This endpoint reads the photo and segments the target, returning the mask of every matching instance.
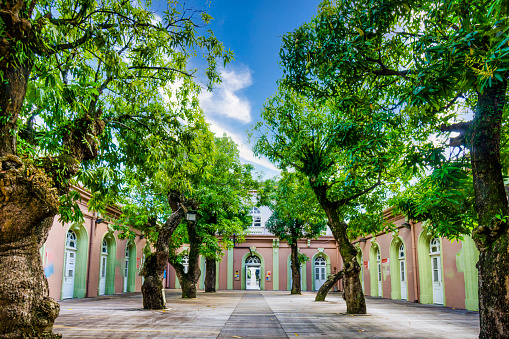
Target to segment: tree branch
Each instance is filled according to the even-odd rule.
[[[175,72],[191,77],[194,77],[194,73],[196,72],[190,73],[173,68],[169,67],[165,67],[147,66],[132,66],[127,68],[130,70],[140,69],[153,70],[161,70]]]

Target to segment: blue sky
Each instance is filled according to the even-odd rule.
[[[266,99],[276,92],[276,81],[283,75],[278,63],[282,35],[293,30],[310,19],[316,13],[319,0],[295,0],[291,1],[273,0],[210,0],[194,0],[186,2],[186,6],[207,11],[214,19],[209,27],[223,44],[234,52],[236,59],[223,70],[223,83],[215,87],[214,93],[204,92],[200,95],[201,105],[213,132],[219,135],[225,132],[239,145],[242,161],[254,163],[256,171],[263,171],[266,177],[272,177],[278,173],[277,169],[265,159],[257,159],[251,152],[252,145],[248,144],[247,131],[252,129],[253,124],[260,119],[260,111]],[[157,10],[165,7],[155,2],[152,7]]]

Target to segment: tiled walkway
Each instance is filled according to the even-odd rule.
[[[288,338],[283,328],[260,292],[250,292],[244,294],[234,311],[219,334],[218,338],[231,338],[235,336],[245,338]]]
[[[220,291],[214,294],[199,292],[197,299],[181,299],[179,290],[167,290],[168,309],[161,311],[150,311],[142,309],[141,293],[134,293],[96,298],[67,300],[60,302],[61,308],[60,316],[55,323],[54,331],[62,333],[64,338],[287,338],[308,337],[333,338],[478,338],[479,318],[477,313],[431,305],[424,305],[378,298],[367,298],[368,315],[360,316],[345,315],[346,306],[340,294],[330,292],[327,302],[314,302],[315,293],[305,292],[301,295],[292,295],[285,291]]]

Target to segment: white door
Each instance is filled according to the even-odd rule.
[[[62,287],[62,298],[65,299],[69,298],[73,298],[74,294],[74,284],[76,263],[77,247],[77,237],[75,233],[71,230],[69,230],[66,237],[66,246],[64,268],[64,275]]]
[[[123,293],[127,292],[128,277],[129,271],[129,246],[126,246],[125,254],[125,258],[124,277]]]
[[[401,299],[403,300],[407,300],[407,290],[406,273],[405,252],[405,247],[403,243],[401,243],[399,249],[399,253],[398,258],[399,258],[400,284]]]
[[[401,295],[401,299],[403,300],[407,300],[407,293],[406,274],[406,267],[405,260],[403,259],[401,260],[400,261],[400,281]]]
[[[315,291],[318,291],[322,285],[323,285],[326,280],[326,262],[325,258],[321,257],[316,257],[314,262],[315,270],[314,274],[315,282]]]
[[[63,286],[63,299],[73,298],[75,268],[76,250],[66,249],[65,256],[65,266]]]
[[[434,255],[436,256],[431,256],[432,268],[433,293],[433,304],[443,304],[443,288],[442,277],[441,266],[440,255]]]
[[[249,290],[260,290],[260,267],[254,266],[246,266],[246,289]]]
[[[99,294],[100,295],[104,295],[105,293],[106,278],[107,266],[107,256],[108,258],[107,244],[106,240],[103,240],[101,252],[100,273]]]
[[[381,262],[381,258],[380,251],[378,251],[377,254],[377,270],[378,288],[378,296],[381,297],[382,297],[382,277]]]

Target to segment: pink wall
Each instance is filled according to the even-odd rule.
[[[98,295],[99,280],[100,256],[103,236],[108,232],[108,224],[104,222],[96,225],[97,216],[95,212],[88,211],[86,203],[89,197],[87,192],[80,190],[82,201],[78,203],[84,216],[84,222],[83,226],[86,231],[88,239],[86,246],[88,257],[86,260],[86,296],[93,297]],[[69,228],[69,224],[62,225],[58,220],[58,216],[55,218],[44,247],[43,260],[44,269],[47,277],[51,297],[57,300],[61,299],[65,250],[67,232]],[[116,252],[114,285],[115,283],[115,293],[123,293],[123,275],[125,248],[127,240],[119,240],[115,231]],[[136,266],[139,268],[142,252],[146,242],[147,241],[136,238],[135,243],[137,250],[137,257],[130,260],[136,260]],[[136,291],[141,291],[141,278],[138,274],[138,269],[135,274],[136,284]]]

